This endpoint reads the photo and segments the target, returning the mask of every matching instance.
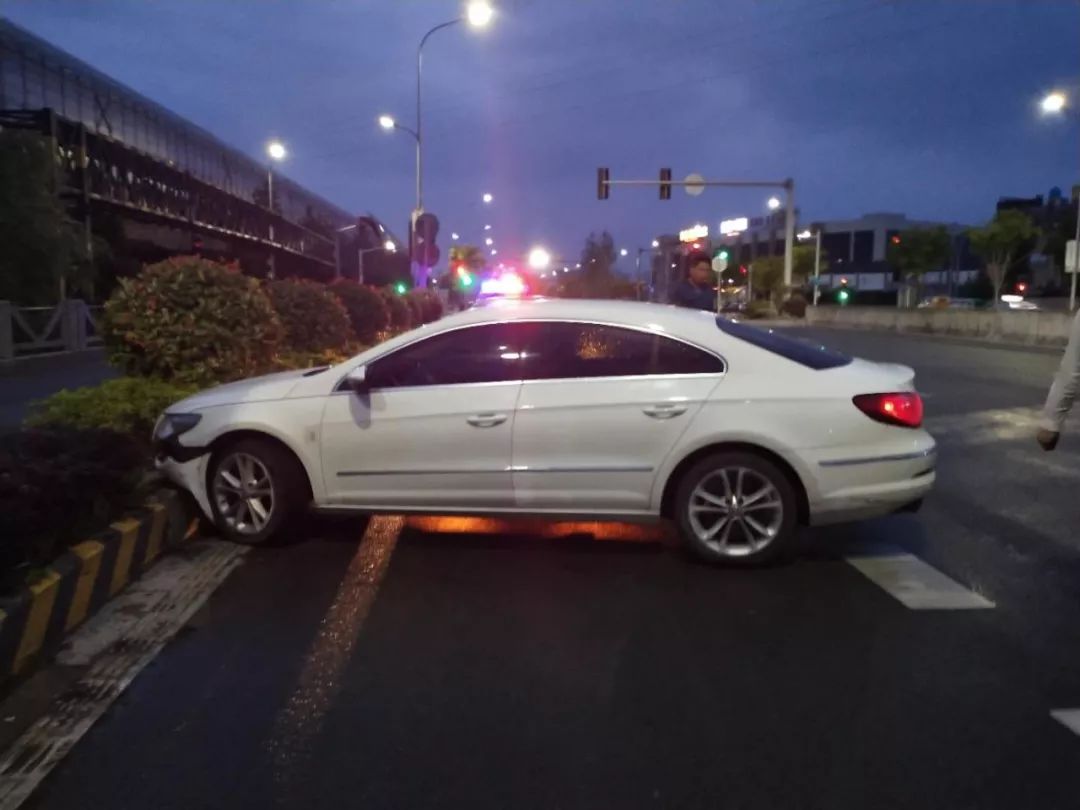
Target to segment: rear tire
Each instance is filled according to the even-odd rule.
[[[207,493],[216,527],[223,536],[235,542],[254,545],[265,543],[291,524],[307,503],[309,491],[305,472],[298,461],[289,451],[269,440],[249,438],[232,443],[213,454],[208,474]]]
[[[684,475],[679,483],[674,504],[674,517],[685,545],[695,556],[707,562],[732,566],[751,566],[767,564],[790,556],[796,541],[798,500],[793,486],[787,475],[772,461],[750,452],[732,451],[713,454],[694,464]]]

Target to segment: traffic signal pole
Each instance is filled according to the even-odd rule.
[[[658,186],[661,190],[661,199],[667,199],[663,195],[666,188],[673,186],[743,188],[778,188],[784,190],[786,199],[785,222],[784,286],[789,289],[792,285],[793,269],[794,217],[795,210],[794,195],[794,180],[790,178],[780,181],[756,180],[748,181],[695,179],[691,181],[678,181],[669,179],[665,176],[658,180],[612,180],[608,169],[602,167],[598,172],[598,199],[607,199],[610,186]]]

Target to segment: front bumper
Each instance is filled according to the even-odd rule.
[[[163,454],[159,454],[156,459],[156,468],[174,484],[190,493],[207,519],[214,520],[210,506],[206,489],[207,469],[209,461],[209,455],[205,451],[195,457],[183,460]]]

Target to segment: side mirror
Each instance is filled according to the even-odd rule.
[[[371,389],[367,379],[367,375],[366,366],[360,365],[349,372],[346,376],[346,384],[357,394],[365,393]]]

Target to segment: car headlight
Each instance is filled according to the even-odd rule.
[[[155,427],[154,440],[166,440],[177,437],[194,428],[201,419],[201,415],[196,413],[171,414],[166,412],[159,419]]]

